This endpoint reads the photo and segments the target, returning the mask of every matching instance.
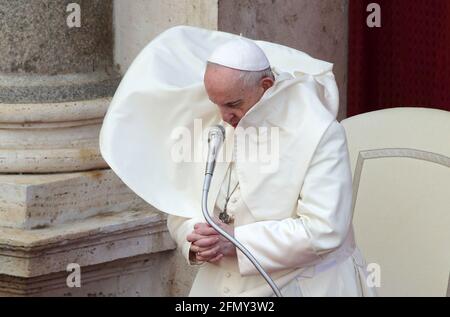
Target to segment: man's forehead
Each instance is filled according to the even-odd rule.
[[[210,100],[214,103],[218,105],[233,105],[243,101],[244,99],[244,91],[238,87],[230,85],[224,86],[217,85],[215,86],[205,86]]]
[[[226,70],[214,71],[209,71],[207,70],[204,77],[204,82],[205,86],[211,89],[218,91],[222,91],[222,93],[226,93],[235,90],[239,90],[239,80],[240,76],[239,71],[234,71],[236,70],[230,71]]]
[[[210,72],[208,69],[205,75],[205,80],[204,84],[207,91],[212,102],[219,105],[233,105],[242,101],[244,96],[244,91],[242,86],[239,81],[240,76],[240,71],[231,69],[219,65],[217,66],[211,66]]]
[[[205,76],[212,77],[212,78],[219,77],[229,77],[233,78],[233,77],[237,78],[240,75],[241,71],[227,67],[219,65],[213,64],[208,64],[205,71]]]

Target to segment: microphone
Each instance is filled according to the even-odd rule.
[[[207,204],[208,202],[208,196],[212,178],[214,172],[217,155],[225,139],[225,129],[220,125],[212,126],[208,135],[208,152],[202,196],[202,212],[208,224],[215,229],[218,233],[224,237],[239,249],[252,263],[269,285],[277,297],[282,297],[282,294],[274,282],[264,270],[257,260],[253,256],[243,245],[214,222],[209,213]]]
[[[223,126],[219,125],[214,125],[210,130],[208,136],[208,150],[207,163],[205,173],[205,175],[208,174],[212,175],[214,171],[217,157],[217,155],[222,145],[225,138],[225,130]]]
[[[219,125],[214,125],[216,126],[211,127],[208,136],[208,150],[206,166],[205,172],[205,176],[203,190],[204,193],[208,194],[216,163],[217,155],[222,145],[225,138],[225,130],[223,126]]]

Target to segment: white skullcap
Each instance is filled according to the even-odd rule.
[[[230,41],[216,48],[208,60],[208,62],[239,70],[248,71],[261,71],[270,68],[270,64],[263,50],[251,40],[243,38],[239,38]]]

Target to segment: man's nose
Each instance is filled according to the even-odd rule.
[[[220,110],[222,119],[227,122],[228,121],[230,121],[234,116],[234,114],[230,111],[226,109],[222,109]]]

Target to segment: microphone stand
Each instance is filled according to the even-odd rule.
[[[271,278],[265,271],[259,263],[249,251],[238,241],[217,225],[211,217],[208,210],[208,206],[207,206],[209,190],[213,174],[216,156],[215,158],[215,154],[212,162],[208,162],[207,165],[202,193],[202,212],[208,224],[216,230],[220,234],[228,240],[240,250],[252,263],[259,272],[264,278],[272,289],[277,297],[283,297],[280,291],[274,282]],[[208,168],[208,164],[212,164],[213,168]]]

